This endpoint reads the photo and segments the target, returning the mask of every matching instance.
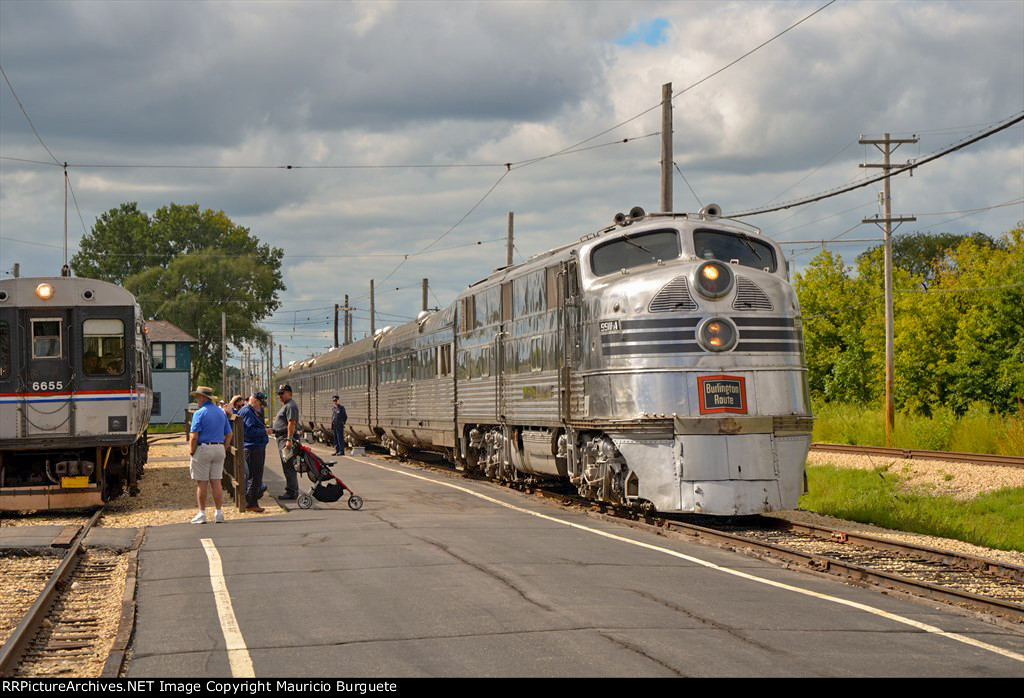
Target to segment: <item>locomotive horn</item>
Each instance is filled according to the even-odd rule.
[[[615,214],[613,221],[616,225],[623,226],[627,225],[629,221],[624,213],[619,212]]]
[[[630,210],[629,215],[631,219],[636,220],[644,218],[646,214],[645,210],[639,206],[635,206]]]
[[[699,213],[703,216],[713,218],[721,216],[722,211],[720,205],[713,203],[707,205],[700,209]]]

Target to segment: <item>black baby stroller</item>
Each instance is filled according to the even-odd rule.
[[[313,484],[308,493],[300,493],[297,498],[297,504],[300,509],[307,509],[311,507],[314,499],[324,502],[337,502],[347,489],[350,495],[347,502],[350,509],[359,510],[363,504],[363,499],[354,493],[336,476],[332,473],[330,466],[334,465],[336,461],[325,461],[318,456],[307,446],[297,441],[298,452],[294,455],[300,470],[304,470]]]

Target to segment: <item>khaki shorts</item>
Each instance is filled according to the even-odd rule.
[[[198,481],[221,480],[223,473],[223,466],[226,452],[223,444],[204,444],[198,446],[196,453],[191,457],[190,466],[190,473],[191,479]]]

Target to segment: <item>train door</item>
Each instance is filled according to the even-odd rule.
[[[22,433],[31,436],[46,436],[72,433],[74,417],[70,394],[73,389],[72,380],[70,309],[56,308],[23,311],[20,335],[25,338],[20,349],[22,354],[20,383],[22,392],[27,393],[21,402]]]
[[[515,350],[514,344],[509,341],[512,334],[513,308],[512,281],[508,281],[501,284],[500,311],[500,321],[498,325],[494,343],[495,399],[495,419],[500,422],[504,422],[508,413],[508,389],[509,378],[507,374],[506,349]]]
[[[568,421],[572,416],[572,384],[573,368],[579,366],[581,358],[580,353],[580,290],[577,261],[570,260],[562,264],[558,288],[562,337],[562,350],[560,354],[561,359],[559,371],[559,412],[561,421]]]

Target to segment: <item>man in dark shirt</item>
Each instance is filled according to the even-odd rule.
[[[266,447],[269,441],[264,421],[264,409],[267,398],[263,392],[256,392],[249,398],[248,403],[239,410],[237,416],[243,420],[244,430],[244,452],[247,471],[246,495],[248,512],[261,513],[265,511],[258,503],[263,488],[262,483],[265,463]]]
[[[340,404],[338,395],[333,395],[332,429],[333,428],[336,450],[333,455],[338,455],[343,456],[345,447],[344,434],[344,428],[347,421],[347,414],[344,407]]]
[[[297,405],[292,399],[292,390],[290,384],[281,384],[278,389],[278,396],[283,404],[272,425],[272,429],[278,443],[282,466],[286,482],[285,494],[279,499],[286,500],[293,500],[297,498],[298,492],[298,481],[293,457],[297,449],[297,437],[299,414],[299,409]]]

